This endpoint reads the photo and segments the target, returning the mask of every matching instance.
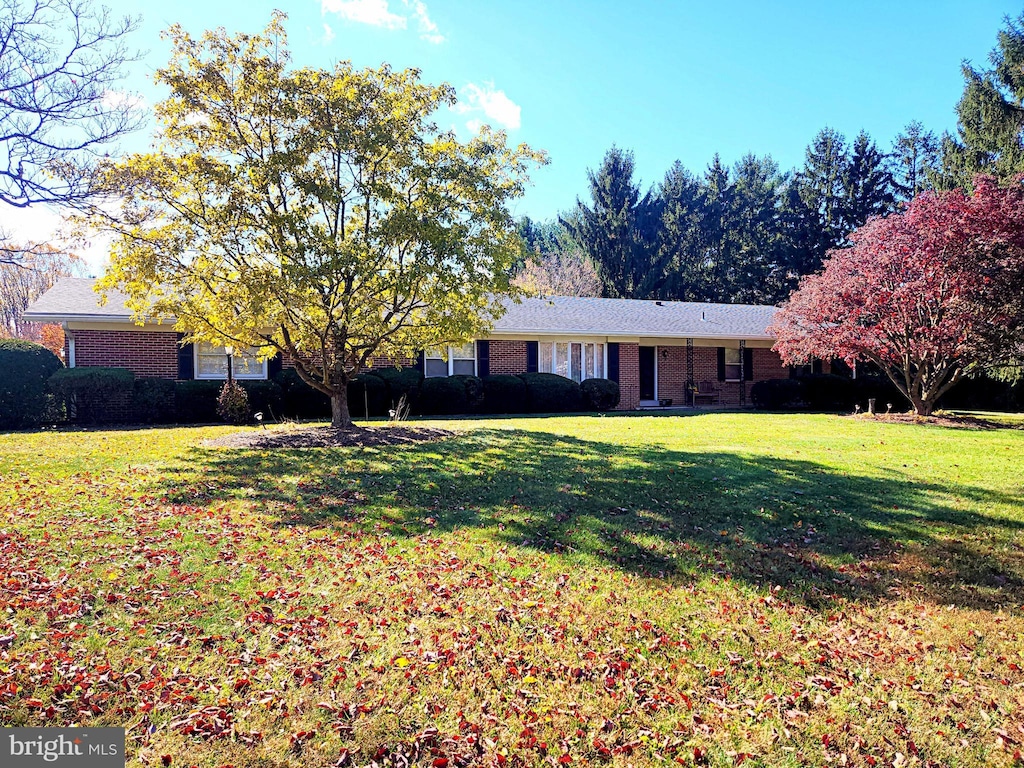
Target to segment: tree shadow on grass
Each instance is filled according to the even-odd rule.
[[[176,502],[201,503],[238,498],[248,500],[286,526],[331,526],[348,529],[386,530],[399,537],[471,528],[494,541],[609,565],[638,575],[696,580],[707,577],[740,581],[759,588],[785,587],[791,598],[818,605],[837,597],[864,600],[893,596],[983,608],[1019,609],[1024,601],[1024,547],[1014,540],[1024,522],[976,511],[1003,505],[1024,506],[1022,494],[951,484],[929,484],[893,471],[884,477],[851,475],[814,462],[735,453],[668,450],[658,446],[626,446],[535,431],[484,429],[440,441],[402,447],[266,451],[194,449],[166,473],[161,492]]]

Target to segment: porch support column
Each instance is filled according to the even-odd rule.
[[[687,377],[686,394],[686,401],[691,407],[695,406],[694,390],[695,384],[694,379],[693,338],[686,338],[686,373]]]
[[[741,406],[744,406],[746,402],[746,373],[744,369],[745,363],[745,359],[746,341],[742,338],[739,342],[740,360],[740,386],[739,401]]]

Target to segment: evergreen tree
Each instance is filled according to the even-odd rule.
[[[709,280],[699,253],[698,240],[700,217],[699,197],[701,189],[701,182],[677,160],[667,173],[658,190],[661,209],[657,259],[654,266],[661,279],[653,294],[659,298],[688,301],[702,300],[705,295]]]
[[[851,232],[866,223],[869,217],[891,213],[894,209],[896,200],[893,179],[887,167],[887,158],[865,132],[861,131],[855,139],[846,170],[844,183],[846,200],[843,233],[844,239]]]
[[[935,134],[926,130],[921,122],[915,120],[910,122],[895,139],[890,157],[890,170],[898,199],[908,201],[923,191],[934,189],[939,171],[939,145]]]
[[[780,173],[776,162],[769,156],[761,159],[750,153],[737,163],[733,171],[733,214],[730,219],[733,230],[733,266],[727,301],[743,303],[774,303],[785,298],[789,293],[784,246],[781,229],[782,198],[781,194],[784,178]]]
[[[606,154],[601,167],[596,171],[588,171],[588,178],[592,205],[588,206],[578,199],[574,213],[559,220],[594,264],[601,279],[605,297],[645,298],[656,275],[652,275],[652,263],[656,255],[659,203],[649,192],[642,194],[639,185],[633,182],[634,162],[632,153],[613,146]]]
[[[957,107],[958,121],[958,136],[946,136],[942,150],[943,171],[948,175],[947,180],[967,188],[976,173],[987,173],[1006,180],[1024,171],[1024,13],[1016,19],[1007,18],[1003,29],[999,31],[997,45],[989,55],[990,69],[981,70],[965,63],[962,69],[966,86]]]
[[[696,243],[697,251],[696,255],[706,279],[703,289],[703,301],[726,301],[729,294],[734,264],[734,229],[731,221],[734,205],[734,189],[728,168],[722,164],[720,157],[716,154],[706,172],[698,195],[699,211]]]

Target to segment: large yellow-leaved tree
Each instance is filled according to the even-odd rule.
[[[260,349],[262,356],[284,353],[304,381],[331,397],[333,427],[351,426],[346,384],[375,358],[407,357],[426,347],[460,342],[480,334],[503,312],[502,299],[515,293],[508,276],[523,249],[507,205],[523,193],[529,168],[547,159],[527,146],[509,147],[505,135],[485,127],[467,143],[437,128],[431,115],[456,101],[452,87],[423,84],[418,70],[355,69],[346,61],[329,70],[290,67],[282,14],[276,14],[263,34],[230,36],[221,29],[196,40],[176,25],[167,32],[174,46],[171,62],[155,76],[172,94],[155,108],[161,128],[156,152],[128,156],[108,170],[124,199],[117,215],[97,210],[92,223],[118,234],[100,290],[122,289],[138,317],[174,317],[189,340]]]

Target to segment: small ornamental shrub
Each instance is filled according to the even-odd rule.
[[[239,425],[248,423],[251,417],[248,394],[244,388],[234,381],[229,382],[225,381],[217,400],[217,415],[229,423]]]
[[[545,413],[574,412],[583,410],[583,400],[580,385],[570,379],[550,373],[526,373],[518,376],[526,385],[528,397],[528,413]]]
[[[514,414],[526,412],[528,395],[526,385],[521,378],[511,375],[492,375],[483,378],[484,398],[483,408],[484,412],[492,414]]]
[[[212,423],[218,420],[217,408],[219,395],[222,385],[220,381],[198,380],[175,381],[175,399],[176,421],[185,424]]]
[[[135,380],[134,387],[132,409],[132,421],[147,424],[163,424],[175,422],[176,418],[175,382],[169,379],[155,378],[140,378]]]
[[[293,368],[287,368],[280,371],[274,376],[274,381],[282,388],[282,411],[284,417],[295,419],[319,419],[330,418],[331,414],[330,400],[328,396],[317,390],[305,382]]]
[[[130,420],[135,378],[133,372],[124,368],[102,367],[82,367],[58,370],[50,378],[48,384],[55,397],[64,404],[69,418],[81,423],[93,424]]]
[[[585,379],[580,385],[585,408],[589,410],[600,411],[609,411],[616,407],[620,400],[620,388],[618,382],[607,379],[594,379]]]
[[[59,358],[44,346],[23,340],[0,339],[0,429],[16,429],[36,426],[46,420],[51,404],[47,383],[51,376],[63,367]]]

